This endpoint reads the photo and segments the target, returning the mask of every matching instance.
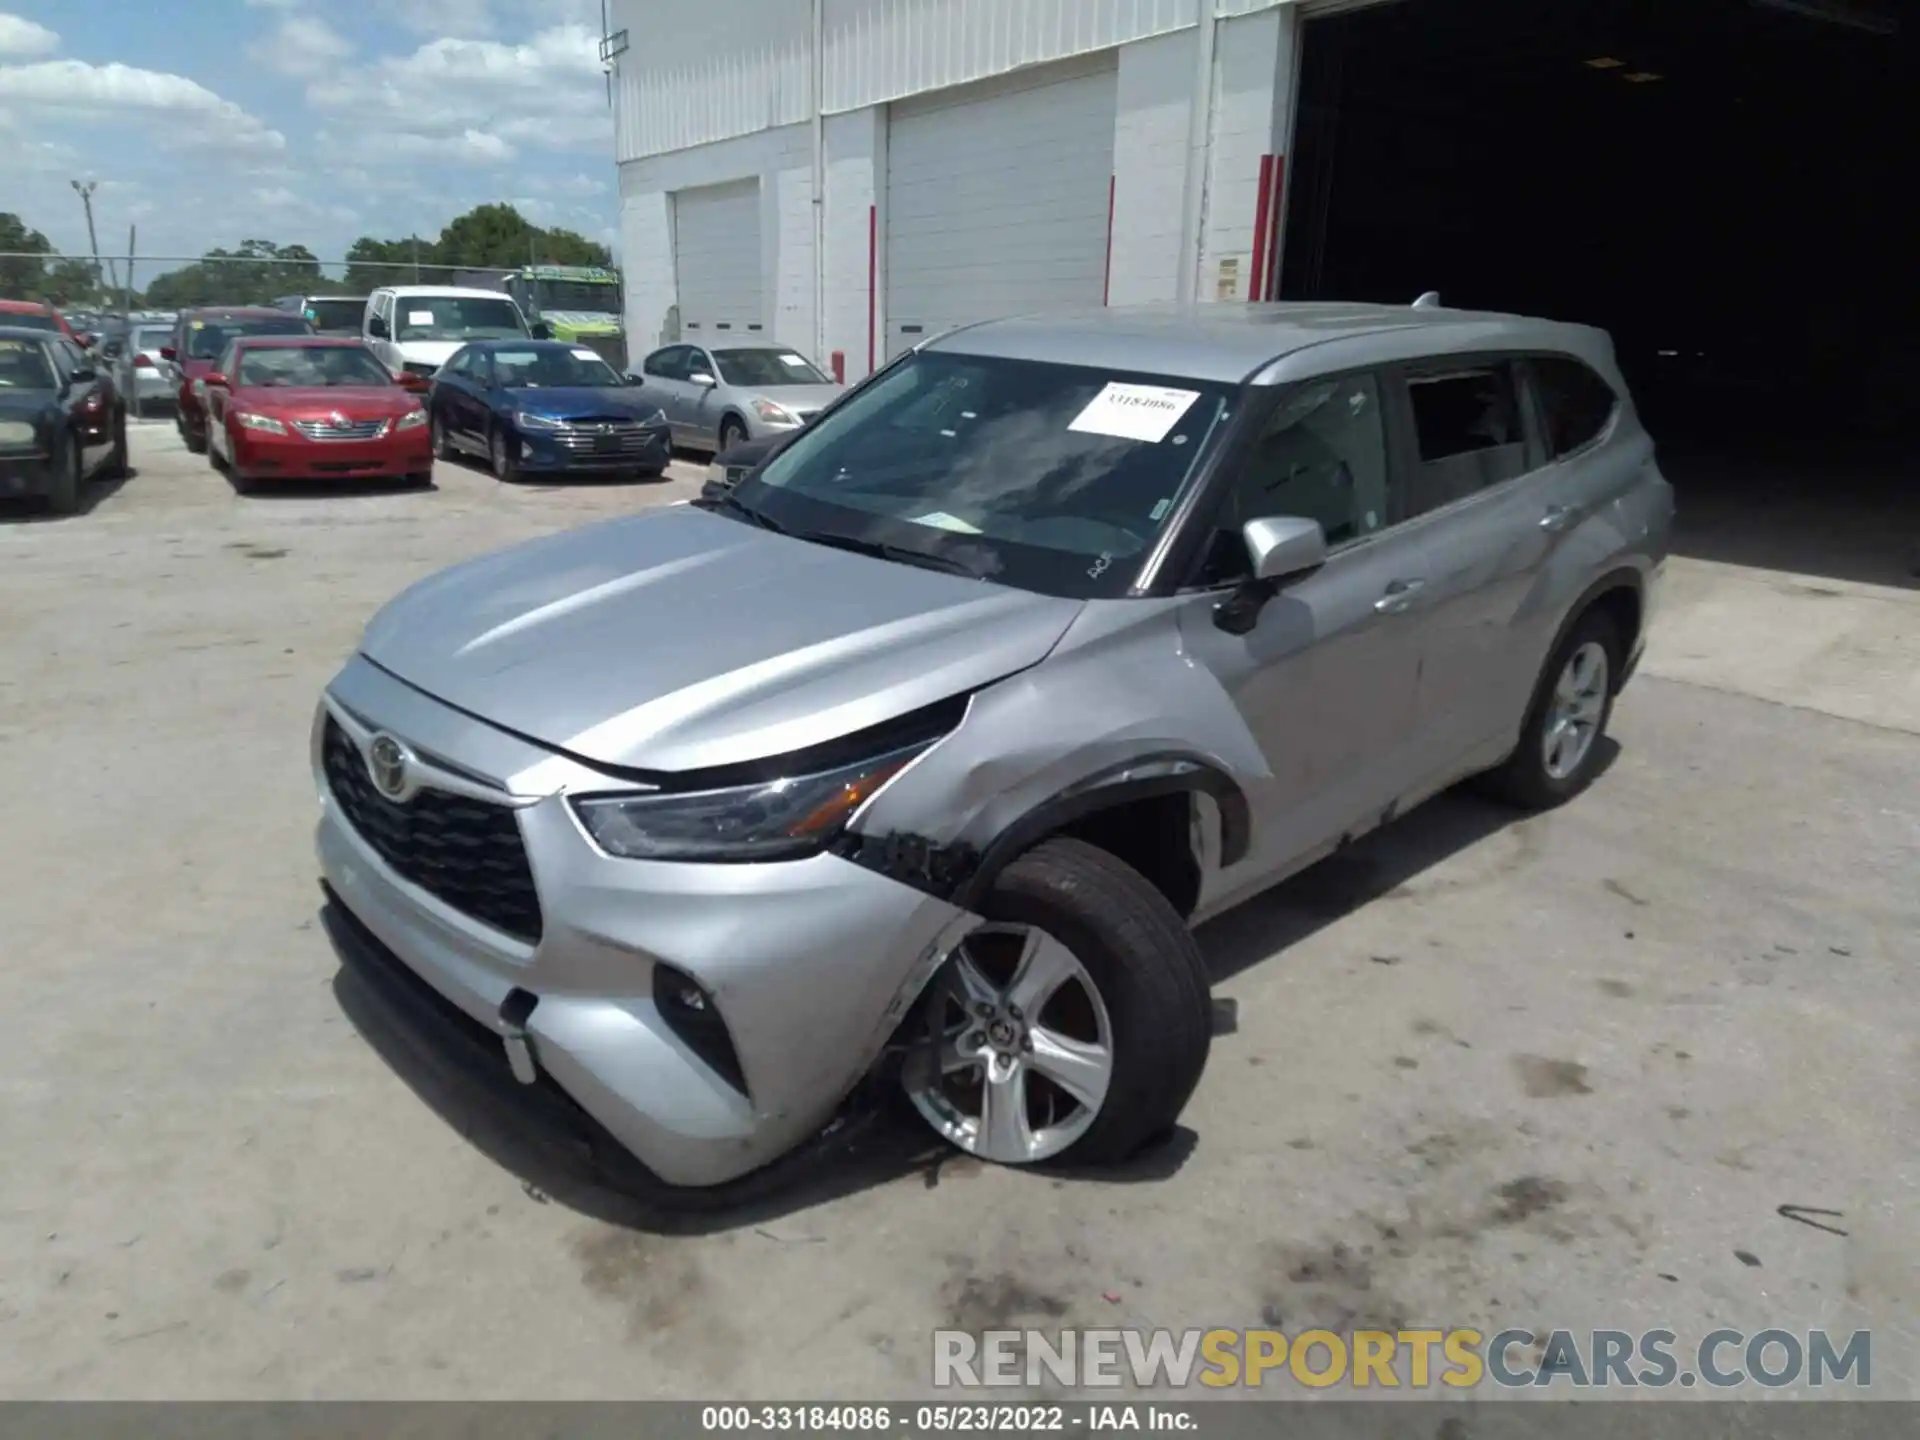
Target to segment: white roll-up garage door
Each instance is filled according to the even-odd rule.
[[[713,340],[715,336],[764,330],[763,277],[759,181],[753,179],[682,190],[674,193],[674,252],[682,338],[687,341]]]
[[[886,349],[890,355],[955,325],[1017,312],[1101,304],[1105,292],[1117,74],[1111,52],[1103,56],[897,104],[890,118],[886,198]]]

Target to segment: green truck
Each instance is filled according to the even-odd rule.
[[[594,349],[623,373],[627,363],[620,273],[616,270],[588,266],[528,265],[515,268],[461,270],[452,282],[463,287],[498,290],[512,296],[529,321],[544,321],[551,329],[554,337]]]

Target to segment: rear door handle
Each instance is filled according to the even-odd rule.
[[[1548,508],[1539,522],[1542,529],[1552,532],[1560,532],[1570,527],[1579,517],[1581,512],[1579,507],[1571,505],[1556,505]]]
[[[1385,593],[1373,603],[1376,612],[1384,614],[1399,614],[1410,608],[1426,582],[1420,579],[1394,580],[1387,587]]]

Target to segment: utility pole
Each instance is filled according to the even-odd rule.
[[[420,281],[420,265],[419,250],[420,242],[417,234],[412,237],[413,279],[417,285]]]
[[[91,203],[91,198],[97,187],[97,182],[90,180],[83,182],[76,179],[70,181],[71,187],[81,196],[88,231],[92,258],[93,286],[97,293],[102,287],[101,264],[100,255]]]

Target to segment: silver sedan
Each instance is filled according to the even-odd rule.
[[[646,356],[636,377],[646,398],[665,412],[676,444],[720,452],[739,442],[784,433],[806,423],[844,389],[793,348],[775,345],[707,346],[683,344],[664,347]]]
[[[160,348],[170,342],[171,326],[136,324],[127,337],[116,360],[117,382],[135,413],[142,413],[152,404],[168,405],[174,401],[177,383],[171,364],[160,355]]]

